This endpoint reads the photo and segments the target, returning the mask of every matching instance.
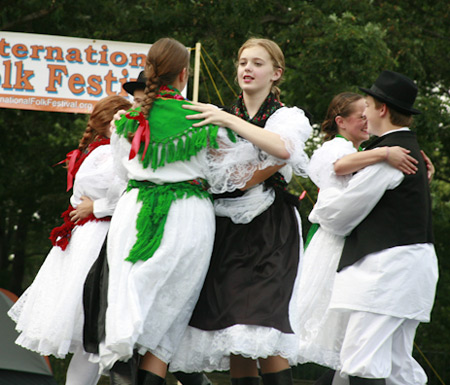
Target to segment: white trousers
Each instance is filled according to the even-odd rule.
[[[342,377],[353,376],[367,378],[386,378],[386,385],[423,385],[427,383],[427,377],[423,369],[412,356],[413,344],[416,330],[419,325],[418,321],[365,312],[351,312],[340,355],[342,366],[340,373]]]

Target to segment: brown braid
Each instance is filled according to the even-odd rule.
[[[131,108],[131,103],[126,99],[120,96],[115,95],[109,96],[102,99],[95,105],[90,117],[85,131],[79,143],[78,149],[82,152],[85,152],[90,143],[101,137],[109,137],[109,127],[110,123],[113,118],[115,113],[120,110],[127,110]]]
[[[337,116],[346,117],[350,116],[354,111],[354,103],[359,100],[363,98],[363,96],[359,94],[351,92],[344,92],[335,96],[332,100],[328,108],[326,116],[324,120],[321,125],[321,130],[324,135],[324,142],[333,139],[338,133],[338,127],[335,120]]]
[[[88,120],[87,126],[83,135],[79,143],[78,149],[82,152],[84,152],[89,144],[92,143],[96,134],[94,128],[90,126],[90,122]]]
[[[150,111],[159,92],[159,88],[164,85],[171,85],[182,71],[188,68],[189,62],[189,53],[186,47],[176,40],[169,38],[162,38],[152,45],[147,55],[145,67],[145,75],[147,79],[144,98],[141,106],[141,110],[144,116],[148,118]],[[128,133],[128,139],[131,143],[135,133]]]
[[[158,93],[159,89],[161,85],[161,81],[155,72],[153,64],[149,62],[149,57],[147,56],[146,66],[145,73],[147,78],[145,92],[144,90],[145,95],[143,99],[141,110],[144,116],[148,118],[149,112]]]

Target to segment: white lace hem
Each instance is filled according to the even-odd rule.
[[[282,333],[274,328],[241,324],[217,331],[205,331],[191,327],[187,328],[181,344],[170,364],[170,371],[199,372],[224,371],[230,369],[230,354],[241,355],[250,359],[266,358],[270,356],[280,356],[288,360],[291,365],[295,365],[298,353],[297,347],[298,343],[297,337],[293,334]]]

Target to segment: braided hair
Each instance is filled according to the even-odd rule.
[[[88,121],[86,129],[79,143],[78,149],[82,152],[86,151],[89,144],[102,137],[109,137],[108,132],[110,123],[116,112],[122,109],[127,111],[132,105],[128,100],[120,96],[114,95],[113,96],[109,96],[102,99],[95,105]]]
[[[162,38],[152,45],[147,55],[145,67],[145,74],[147,79],[145,91],[145,96],[141,108],[143,115],[147,118],[161,86],[172,84],[176,78],[189,64],[189,53],[186,47],[176,40],[171,38]]]

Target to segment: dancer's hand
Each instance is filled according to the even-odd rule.
[[[121,119],[123,115],[125,115],[127,111],[125,110],[120,110],[116,112],[113,118],[110,123],[110,133],[114,132],[115,130],[116,124],[115,126],[116,121],[120,120]]]
[[[409,155],[410,151],[402,147],[398,146],[394,146],[392,147],[386,147],[386,155],[387,153],[386,161],[392,166],[396,168],[405,174],[409,175],[417,173],[417,167],[418,161],[413,157]]]
[[[215,106],[201,103],[195,103],[192,105],[183,105],[183,108],[199,112],[200,114],[186,116],[187,119],[204,119],[200,122],[193,124],[194,127],[200,127],[209,124],[211,124],[229,128],[237,134],[251,142],[259,148],[280,159],[290,159],[290,154],[286,148],[286,144],[277,133],[264,130],[260,127],[246,121],[239,117],[219,109]]]
[[[425,154],[425,152],[421,150],[422,155],[424,159],[427,169],[427,174],[429,182],[431,182],[435,172],[435,168],[429,157]]]
[[[200,114],[189,115],[185,117],[188,119],[192,119],[201,120],[203,121],[193,124],[194,127],[200,127],[205,125],[210,124],[216,125],[224,127],[229,127],[230,117],[234,116],[224,111],[213,105],[196,102],[193,102],[193,104],[186,104],[182,106],[185,109],[200,112]]]
[[[84,219],[93,213],[93,201],[89,198],[85,196],[83,196],[79,199],[81,199],[81,203],[78,205],[76,209],[69,213],[70,218],[71,216],[71,221],[75,222],[76,225],[80,220]]]

